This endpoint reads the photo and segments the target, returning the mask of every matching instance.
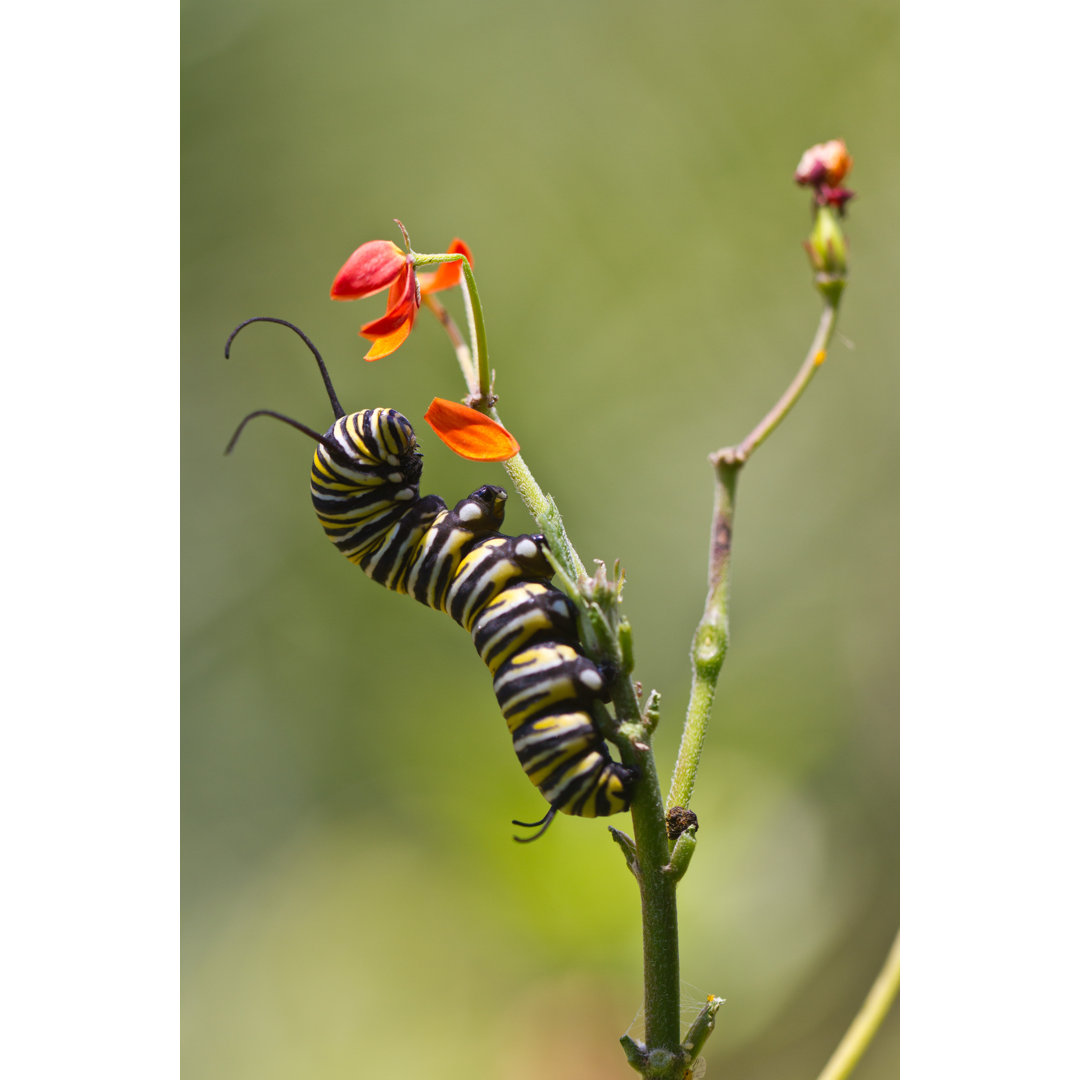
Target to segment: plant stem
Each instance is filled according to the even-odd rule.
[[[480,397],[479,384],[472,347],[464,339],[452,317],[444,305],[431,294],[422,294],[422,303],[429,308],[443,327],[449,337],[466,383],[468,393],[467,400],[469,404]]]
[[[478,383],[478,392],[481,404],[477,407],[482,409],[491,402],[491,378],[485,329],[480,299],[474,275],[468,260],[462,257],[461,265],[469,301],[466,307],[473,344]]]
[[[817,1080],[845,1080],[860,1059],[882,1023],[899,989],[900,975],[900,940],[898,931],[886,960],[859,1012]]]
[[[541,527],[556,559],[573,581],[580,581],[585,575],[585,566],[566,533],[561,517],[552,499],[544,493],[522,457],[519,453],[504,463],[505,468],[529,512]],[[498,415],[493,406],[485,410],[499,423]]]
[[[631,810],[638,857],[638,872],[642,906],[645,1042],[650,1052],[660,1048],[677,1054],[680,1041],[680,994],[678,926],[675,879],[662,871],[670,857],[659,781],[651,748],[635,756],[640,775]]]
[[[692,670],[690,698],[681,742],[666,807],[688,806],[693,790],[718,679],[727,651],[729,636],[730,561],[736,486],[740,471],[751,455],[776,428],[792,408],[824,361],[837,319],[837,301],[827,301],[809,350],[797,374],[773,407],[740,443],[717,451],[709,457],[716,475],[708,571],[708,589],[703,616],[695,632],[691,650]]]
[[[771,433],[789,412],[808,385],[813,376],[826,359],[826,351],[834,330],[839,304],[827,302],[821,316],[816,334],[801,368],[786,391],[763,419],[737,447],[718,451],[714,458],[723,455],[731,455],[743,465],[751,454]]]
[[[738,466],[719,462],[716,467],[716,481],[708,576],[709,586],[703,615],[695,633],[691,650],[692,668],[690,701],[667,803],[668,810],[675,806],[687,807],[693,789],[718,679],[727,652],[729,633],[728,607],[731,542]]]
[[[635,767],[639,774],[635,795],[630,807],[636,850],[636,874],[641,895],[644,986],[645,1054],[654,1064],[643,1069],[645,1077],[680,1080],[685,1070],[685,1054],[680,1044],[681,1020],[676,876],[664,871],[671,857],[660,785],[652,749],[641,740],[616,737],[623,761]],[[643,725],[640,700],[629,674],[620,668],[612,681],[611,691],[618,724]]]

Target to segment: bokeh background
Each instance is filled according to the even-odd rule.
[[[680,894],[686,1008],[713,992],[727,999],[707,1051],[709,1076],[793,1080],[817,1075],[888,951],[898,918],[898,11],[892,2],[553,3],[189,0],[183,6],[183,1052],[187,1079],[628,1077],[618,1040],[641,1006],[637,891],[602,823],[561,818],[540,844],[513,845],[510,817],[540,817],[545,807],[519,769],[485,673],[466,635],[446,618],[374,586],[327,544],[308,504],[309,441],[270,420],[251,425],[231,458],[221,453],[238,420],[253,408],[276,408],[321,429],[332,419],[312,358],[283,327],[250,327],[226,362],[221,347],[232,325],[255,313],[296,320],[324,351],[346,408],[393,405],[417,421],[426,451],[424,489],[454,500],[484,482],[506,483],[500,469],[453,460],[419,422],[431,396],[460,397],[460,377],[441,331],[425,314],[400,353],[369,366],[356,328],[382,311],[382,300],[333,305],[326,295],[335,270],[362,240],[398,237],[392,218],[403,219],[418,250],[439,251],[457,234],[473,247],[503,413],[540,481],[555,494],[581,554],[624,563],[640,680],[665,694],[656,754],[667,784],[686,702],[689,642],[702,605],[712,482],[706,453],[743,436],[785,387],[807,348],[820,311],[800,243],[809,228],[808,197],[790,182],[799,155],[811,143],[842,135],[852,151],[851,278],[833,351],[805,399],[742,475],[735,529],[732,640],[693,806],[702,821],[698,853]],[[855,1075],[872,1080],[898,1075],[896,1009]],[[507,530],[531,529],[515,506]]]

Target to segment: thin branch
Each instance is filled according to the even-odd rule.
[[[813,341],[801,367],[790,385],[774,406],[759,423],[737,446],[724,448],[709,457],[715,466],[722,459],[738,465],[745,464],[751,454],[772,432],[790,411],[825,360],[828,345],[834,331],[838,310],[837,303],[826,303]]]
[[[431,294],[422,294],[422,303],[431,310],[446,332],[453,347],[467,387],[467,399],[466,404],[475,407],[475,401],[480,400],[479,381],[472,348],[464,339],[452,317],[444,305]]]
[[[748,459],[788,414],[824,361],[837,318],[837,303],[827,301],[809,350],[797,374],[773,407],[740,443],[719,450],[709,456],[716,475],[708,570],[708,589],[703,616],[696,630],[691,650],[692,666],[690,699],[681,742],[666,807],[688,806],[693,791],[718,679],[728,647],[730,563],[737,479]]]
[[[884,964],[859,1012],[817,1080],[845,1080],[858,1062],[880,1027],[898,992],[900,980],[900,937],[899,930]]]

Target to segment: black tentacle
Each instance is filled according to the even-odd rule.
[[[278,317],[264,316],[256,316],[243,321],[230,333],[225,346],[225,357],[229,359],[231,346],[234,339],[243,328],[255,322],[269,322],[286,326],[299,336],[307,346],[315,358],[321,373],[335,417],[339,419],[345,415],[345,411],[340,404],[327,369],[319,351],[314,344],[300,328],[287,320]]]

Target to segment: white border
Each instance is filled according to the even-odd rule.
[[[166,1077],[178,1075],[178,179],[178,32],[176,11],[132,3],[92,6],[63,2],[36,8],[21,4],[6,16],[7,57],[0,73],[5,116],[5,302],[2,455],[5,473],[3,755],[0,813],[4,832],[3,946],[4,1034],[0,1070],[9,1076]]]
[[[902,371],[903,457],[903,768],[904,1068],[908,1076],[1053,1076],[1075,1069],[1076,963],[1080,893],[1077,883],[1076,527],[1072,521],[1076,494],[1077,303],[1076,66],[1069,25],[1059,8],[1036,3],[1020,10],[908,2],[903,9],[902,158],[903,162]]]

